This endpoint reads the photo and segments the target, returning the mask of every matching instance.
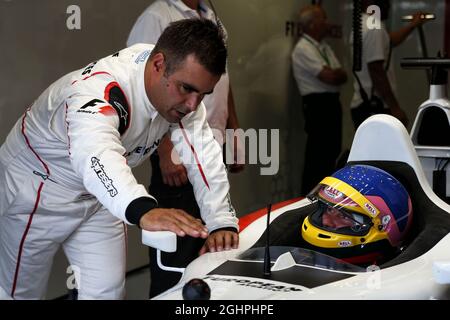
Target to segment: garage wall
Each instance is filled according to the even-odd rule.
[[[405,57],[422,57],[422,52],[419,39],[419,32],[416,30],[411,34],[406,41],[396,48],[393,52],[393,61],[395,68],[398,98],[401,106],[405,109],[410,120],[409,130],[411,128],[419,105],[427,99],[429,95],[429,88],[427,76],[424,70],[406,70],[401,68],[400,63],[401,59]],[[428,50],[429,57],[436,57],[439,50],[443,54],[444,40],[445,10],[445,1],[440,0],[414,1],[393,1],[391,16],[388,25],[393,31],[406,25],[401,19],[402,16],[418,11],[435,13],[436,19],[423,25],[423,29]]]
[[[264,176],[260,174],[261,165],[248,165],[245,171],[238,175],[231,175],[232,189],[232,197],[239,212],[248,212],[265,206],[270,202],[276,202],[299,195],[304,146],[303,121],[300,108],[301,101],[291,72],[290,55],[296,40],[295,33],[286,32],[286,23],[294,21],[299,8],[311,1],[271,0],[252,0],[248,1],[232,0],[215,0],[214,4],[229,34],[228,43],[230,50],[229,66],[231,82],[236,102],[236,108],[241,126],[246,130],[250,128],[259,129],[263,128],[278,129],[280,137],[279,160],[279,170],[276,175]]]
[[[391,62],[395,68],[396,87],[395,91],[401,107],[404,109],[410,121],[408,128],[410,131],[419,105],[428,98],[429,90],[428,81],[424,70],[405,70],[401,68],[400,63],[401,59],[405,57],[421,57],[422,53],[417,28],[410,35],[402,44],[394,48],[392,52]],[[429,0],[425,1],[409,0],[393,0],[391,3],[391,9],[389,18],[385,23],[389,31],[394,31],[404,27],[407,23],[401,20],[401,17],[418,11],[435,13],[436,19],[423,25],[423,28],[429,56],[436,57],[438,51],[442,51],[444,40],[445,10],[445,0]],[[341,56],[347,58],[345,64],[350,72],[353,64],[350,58],[351,49],[348,43],[352,25],[352,0],[339,1],[338,7],[333,10],[332,0],[324,0],[324,5],[330,17],[333,17],[342,23],[344,37],[338,44],[334,43]],[[346,84],[343,94],[343,99],[344,105],[348,108],[350,103],[353,91],[353,87]],[[348,128],[344,128],[345,132],[344,137],[344,143],[350,146],[354,133],[353,129]],[[348,120],[351,120],[347,109],[347,114]],[[344,123],[351,124],[345,121]]]
[[[148,0],[135,0],[131,1],[119,0],[78,0],[74,1],[60,0],[0,0],[0,144],[4,141],[9,131],[26,108],[34,101],[42,91],[61,76],[73,70],[83,67],[91,61],[110,54],[124,47],[127,36],[136,18],[148,4]],[[54,298],[67,293],[65,284],[70,275],[66,273],[67,262],[62,252],[57,252],[47,294],[47,298]],[[148,263],[147,249],[140,244],[140,233],[136,227],[130,227],[129,231],[128,270],[134,269]],[[74,4],[81,8],[81,30],[69,30],[66,23],[71,14],[66,13],[67,8]],[[136,170],[140,181],[147,184],[149,174],[145,167]]]

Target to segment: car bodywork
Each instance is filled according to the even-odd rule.
[[[369,164],[385,170],[401,181],[410,194],[414,210],[413,225],[400,254],[380,266],[358,267],[302,247],[300,231],[303,220],[311,210],[312,203],[307,199],[298,199],[275,205],[270,215],[270,242],[271,270],[270,275],[264,275],[264,260],[266,237],[267,213],[265,209],[241,219],[240,248],[227,251],[204,254],[195,260],[184,270],[183,277],[177,285],[156,297],[156,299],[182,299],[182,289],[185,283],[193,278],[203,279],[211,287],[211,299],[242,299],[246,300],[279,299],[450,299],[450,206],[436,196],[429,185],[408,134],[403,125],[393,117],[385,115],[378,115],[370,118],[361,125],[356,133],[347,163]]]

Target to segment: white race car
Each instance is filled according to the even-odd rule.
[[[238,249],[222,252],[204,254],[195,260],[185,269],[171,268],[175,272],[183,272],[183,277],[177,285],[156,297],[156,299],[183,299],[183,288],[188,281],[194,278],[203,279],[209,286],[211,299],[229,300],[296,299],[450,299],[450,206],[437,197],[430,187],[407,131],[399,121],[388,115],[377,115],[366,120],[357,130],[348,160],[348,164],[368,164],[387,171],[402,183],[410,195],[414,212],[413,224],[403,250],[396,257],[377,267],[362,268],[332,257],[298,246],[303,221],[310,211],[308,207],[313,205],[309,199],[296,199],[275,205],[270,215],[270,264],[264,263],[267,223],[267,210],[263,209],[240,219],[240,244]],[[166,251],[174,251],[174,236],[163,232],[144,232],[143,237],[144,243]]]

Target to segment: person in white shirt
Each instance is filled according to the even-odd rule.
[[[216,25],[206,20],[193,19],[174,23],[165,30],[156,45],[140,44],[127,48],[62,77],[45,90],[18,121],[0,149],[0,299],[39,299],[44,297],[54,255],[61,245],[69,260],[77,282],[79,299],[120,299],[124,297],[126,262],[126,244],[125,223],[138,225],[142,229],[153,231],[166,230],[175,232],[179,236],[208,238],[202,251],[217,251],[238,247],[238,220],[230,202],[227,174],[221,158],[221,150],[206,121],[206,111],[201,99],[211,92],[225,70],[227,52],[222,36]],[[185,164],[197,198],[205,225],[182,210],[158,208],[158,198],[147,192],[144,186],[138,183],[130,170],[147,159],[169,130],[176,149],[180,152],[187,150],[195,155],[195,162]],[[224,230],[234,229],[232,236]]]
[[[388,18],[390,7],[390,0],[364,0],[362,3],[363,12],[367,12],[367,8],[371,5],[375,5],[379,7],[381,16],[378,24],[380,28],[369,28],[368,19],[377,19],[366,14],[363,15],[362,22],[363,29],[362,58],[362,69],[356,73],[354,80],[354,94],[351,103],[351,114],[355,129],[366,119],[372,115],[379,113],[386,113],[395,116],[407,127],[408,120],[395,95],[395,80],[393,64],[391,63],[392,49],[403,42],[414,29],[426,21],[421,18],[422,12],[415,13],[410,23],[397,31],[392,32],[388,32],[383,21]],[[367,101],[364,101],[364,93],[367,97]]]
[[[331,48],[322,40],[328,35],[329,27],[325,11],[319,5],[308,5],[299,11],[299,21],[303,30],[303,34],[292,52],[292,68],[300,92],[302,96],[303,112],[305,119],[305,129],[307,137],[302,185],[302,191],[305,195],[315,187],[322,177],[331,174],[335,169],[335,164],[341,150],[342,124],[342,109],[339,97],[339,87],[347,81],[347,76]]]
[[[149,190],[152,194],[159,195],[160,206],[165,207],[182,209],[197,218],[201,218],[200,210],[193,193],[191,184],[187,176],[185,167],[181,164],[176,164],[172,162],[173,146],[169,138],[164,138],[155,153],[151,156],[152,174]],[[221,29],[226,40],[226,30],[213,10],[206,5],[204,1],[198,0],[157,0],[150,5],[138,18],[129,35],[127,45],[143,42],[148,43],[155,43],[163,31],[171,22],[183,19],[202,18],[212,21]],[[224,144],[225,129],[239,129],[228,73],[224,73],[215,88],[213,93],[205,97],[204,102],[207,113],[207,121],[214,132],[216,140]],[[197,257],[203,244],[203,239],[184,238],[178,240],[177,253],[162,253],[162,259],[165,264],[180,267],[184,267]],[[179,281],[181,274],[177,272],[168,272],[160,269],[156,262],[156,249],[150,248],[150,265],[151,275],[150,298],[173,286]],[[244,168],[244,164],[239,162],[237,153],[241,146],[235,138],[233,154],[233,163],[228,164],[228,170],[232,173],[240,172]]]

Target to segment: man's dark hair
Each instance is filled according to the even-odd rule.
[[[199,64],[203,66],[206,70],[214,75],[222,75],[225,71],[227,52],[223,34],[219,28],[211,21],[206,19],[185,19],[171,23],[162,33],[153,50],[151,56],[153,56],[158,53],[162,53],[165,58],[166,68],[165,75],[171,75],[189,55],[193,54]]]

